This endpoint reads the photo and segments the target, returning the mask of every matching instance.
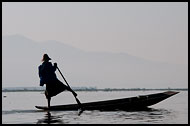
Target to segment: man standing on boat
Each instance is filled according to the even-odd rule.
[[[48,61],[52,59],[46,54],[44,54],[43,57],[42,61],[43,63],[38,67],[40,80],[40,86],[44,86],[42,85],[46,84],[45,96],[46,96],[48,103],[48,107],[50,107],[50,103],[51,97],[55,96],[65,90],[71,91],[75,96],[76,97],[77,95],[72,89],[64,84],[59,80],[58,79],[56,76],[55,72],[57,68],[57,63],[53,63],[55,64],[53,66],[51,62]]]

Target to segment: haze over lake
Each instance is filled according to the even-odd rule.
[[[34,87],[39,86],[38,67],[42,62],[41,61],[43,54],[46,53],[52,58],[52,63],[57,62],[60,69],[71,86],[78,87],[117,88],[188,88],[188,2],[102,2],[43,2],[2,2],[2,8],[2,77],[3,87]],[[63,80],[59,74],[57,71],[58,79]]]
[[[84,86],[88,87],[92,86],[100,88],[166,88],[170,87],[175,88],[187,88],[188,76],[187,78],[188,69],[188,65],[181,65],[152,61],[130,55],[126,53],[93,52],[89,52],[76,48],[58,41],[48,41],[40,42],[33,40],[21,35],[11,35],[9,36],[3,36],[2,51],[2,67],[3,73],[2,77],[3,83],[3,87],[7,87],[11,86],[14,87],[27,86],[31,87],[39,85],[38,67],[41,63],[42,55],[47,52],[52,59],[52,63],[57,62],[59,67],[63,73],[70,84],[77,87]],[[57,71],[58,78],[62,81],[62,78]]]

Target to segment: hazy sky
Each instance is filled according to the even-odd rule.
[[[2,19],[3,35],[21,34],[36,41],[55,40],[62,42],[87,51],[125,52],[132,55],[152,60],[177,64],[188,64],[188,2],[178,2],[162,3],[158,2],[150,3],[138,3],[124,2],[102,3],[94,2],[90,3],[80,2],[82,3],[64,2],[47,3],[33,2],[16,2],[18,3],[10,2],[2,2]]]

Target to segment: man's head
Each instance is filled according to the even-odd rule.
[[[50,57],[46,54],[44,54],[43,57],[42,61],[48,61],[52,59],[50,58],[48,58]]]

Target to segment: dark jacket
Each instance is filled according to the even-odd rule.
[[[56,68],[57,67],[53,66],[51,62],[45,61],[47,62],[43,62],[42,65],[41,65],[38,67],[40,80],[40,86],[43,86],[45,84],[51,83],[56,80],[57,80],[56,73],[55,75]]]

